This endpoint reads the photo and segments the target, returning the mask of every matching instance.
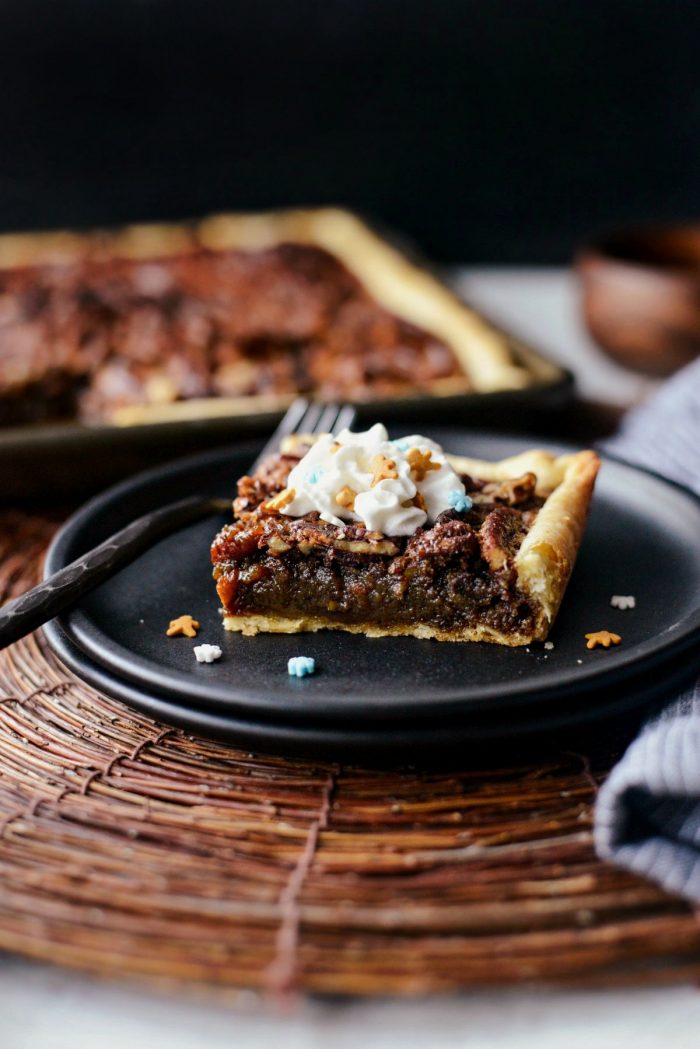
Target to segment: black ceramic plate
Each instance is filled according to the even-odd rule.
[[[584,697],[560,698],[555,701],[504,713],[499,707],[471,711],[468,717],[421,719],[390,719],[348,723],[287,722],[284,718],[248,720],[229,711],[173,700],[108,673],[70,641],[57,620],[44,628],[52,647],[65,664],[96,688],[157,719],[205,737],[219,739],[254,750],[316,759],[357,761],[367,765],[431,765],[454,761],[463,767],[465,762],[477,764],[521,759],[524,745],[529,756],[554,749],[584,750],[589,742],[599,743],[603,724],[607,741],[615,737],[632,738],[647,710],[657,701],[676,694],[689,679],[686,661],[659,667],[655,672],[636,675],[609,689],[601,689]]]
[[[551,637],[555,648],[510,649],[486,644],[451,645],[405,638],[371,639],[340,633],[244,637],[223,632],[208,559],[209,543],[222,520],[203,521],[164,541],[95,592],[60,623],[70,643],[113,681],[131,685],[138,693],[243,722],[325,727],[383,725],[433,726],[437,720],[463,725],[476,718],[531,718],[560,702],[571,712],[594,696],[621,695],[633,679],[639,682],[681,654],[689,675],[698,662],[697,639],[700,625],[700,503],[691,494],[642,471],[614,462],[606,462],[601,472],[589,524],[575,572]],[[46,572],[55,571],[137,515],[188,493],[230,495],[255,453],[254,446],[209,453],[141,475],[92,501],[63,527],[48,554]],[[450,450],[491,459],[513,454],[532,444],[530,440],[435,430],[430,432]],[[165,638],[168,620],[188,611],[202,622],[198,642],[216,642],[224,649],[223,659],[211,665],[195,663],[191,640]],[[602,627],[618,631],[625,638],[620,649],[587,651],[583,634]],[[287,658],[297,653],[315,656],[319,673],[302,681],[290,680],[286,673]],[[611,594],[635,594],[638,607],[625,613],[610,607]]]

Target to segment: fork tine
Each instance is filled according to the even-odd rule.
[[[317,433],[332,433],[336,424],[339,411],[339,406],[333,402],[325,405],[322,413],[319,419]]]
[[[355,418],[356,413],[355,409],[351,405],[345,404],[339,405],[335,403],[326,405],[318,421],[317,426],[314,432],[318,434],[327,433],[336,434],[351,426]]]
[[[307,415],[312,405],[306,398],[296,398],[289,407],[267,443],[273,448],[272,442],[276,441],[278,444],[286,436],[298,431],[304,424]]]
[[[290,406],[285,415],[250,468],[252,474],[268,456],[277,451],[282,440],[293,433],[319,434],[326,432],[336,433],[352,424],[356,411],[349,405],[324,404],[319,402],[311,402],[303,398],[297,398]]]
[[[351,428],[356,419],[356,410],[352,405],[344,404],[339,407],[337,419],[332,433],[336,434],[345,429]]]
[[[307,415],[311,406],[309,401],[303,398],[297,398],[292,403],[259,454],[249,468],[249,473],[254,473],[265,459],[277,450],[283,439],[293,433],[298,431],[304,426]]]
[[[307,403],[307,410],[298,425],[295,432],[300,433],[313,434],[318,432],[319,421],[323,412],[323,403],[313,401]]]

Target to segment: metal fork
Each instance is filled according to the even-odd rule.
[[[250,468],[250,472],[254,473],[264,460],[271,454],[276,451],[284,438],[294,433],[298,433],[311,436],[326,433],[336,434],[352,425],[356,416],[356,410],[350,405],[325,404],[318,402],[312,402],[299,398],[293,402],[278,426]]]
[[[193,496],[162,507],[140,517],[29,591],[0,608],[0,649],[4,648],[73,606],[86,594],[111,577],[162,538],[206,516],[230,511],[231,501],[219,498]],[[336,434],[353,423],[356,411],[349,405],[322,404],[299,399],[293,402],[270,439],[249,469],[253,473],[265,458],[277,449],[284,438],[295,432],[313,435],[330,432]]]

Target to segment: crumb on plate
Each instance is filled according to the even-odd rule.
[[[611,606],[620,610],[634,609],[636,605],[636,598],[632,595],[613,595],[610,600]]]
[[[544,644],[544,649],[550,651],[554,648],[554,643],[551,641],[546,641]]]

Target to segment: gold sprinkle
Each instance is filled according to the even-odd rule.
[[[265,503],[265,509],[269,511],[280,511],[294,500],[296,493],[295,488],[285,488],[280,493]]]
[[[592,632],[585,635],[587,642],[587,649],[593,649],[600,645],[606,649],[613,645],[619,645],[622,639],[620,635],[606,630],[599,630],[601,631]]]
[[[406,500],[401,503],[401,507],[408,509],[415,507],[417,507],[427,514],[427,505],[423,496],[420,492],[417,492],[415,496],[411,499]]]
[[[335,502],[339,505],[354,511],[354,504],[357,493],[348,486],[345,486],[336,494]]]
[[[197,636],[197,632],[200,626],[199,621],[195,620],[191,615],[185,614],[175,619],[171,620],[168,628],[166,632],[166,636],[171,637],[180,635],[192,638]]]
[[[372,487],[385,479],[398,479],[398,473],[395,461],[381,454],[378,454],[373,457],[370,464],[373,471],[373,476],[371,484]]]
[[[429,450],[422,452],[417,448],[411,448],[408,452],[406,457],[409,463],[416,480],[419,482],[423,481],[428,471],[440,469],[440,464],[431,461],[431,451]]]

